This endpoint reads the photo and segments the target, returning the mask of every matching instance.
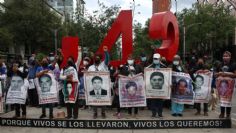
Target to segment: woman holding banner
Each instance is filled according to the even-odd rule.
[[[194,78],[195,83],[194,86],[194,92],[197,93],[202,90],[201,89],[201,88],[204,83],[204,78],[200,75],[197,74],[200,73],[205,73],[210,71],[206,68],[206,67],[204,63],[204,60],[201,58],[199,58],[197,64],[197,66],[196,66],[194,75],[196,75]],[[199,102],[195,103],[195,104],[197,111],[195,114],[196,115],[200,115],[201,113],[201,102]],[[204,107],[204,116],[208,116],[208,102],[205,102],[203,103]]]
[[[122,67],[120,74],[126,76],[132,77],[137,74],[142,73],[142,69],[141,69],[140,65],[136,64],[135,63],[133,58],[132,55],[129,55],[128,59],[127,60],[127,64]],[[135,117],[136,119],[138,112],[138,107],[128,107],[128,112],[129,116],[132,116],[132,111],[133,112],[132,110],[134,110],[134,114],[133,117]]]
[[[72,118],[72,112],[73,114],[73,118],[76,119],[78,118],[78,98],[77,100],[78,92],[78,88],[79,84],[78,75],[76,69],[73,67],[75,66],[74,61],[72,57],[69,57],[67,60],[67,66],[61,70],[60,75],[60,79],[63,80],[64,80],[64,84],[63,91],[62,91],[64,95],[64,99],[66,104],[67,112],[67,117],[65,118],[69,119]]]
[[[184,104],[182,104],[175,102],[172,100],[171,106],[172,116],[176,117],[177,116],[183,117],[181,116],[183,116]],[[185,72],[185,70],[182,65],[181,59],[179,55],[175,55],[173,60],[172,71],[179,72]],[[172,83],[172,86],[173,90],[175,90],[177,89],[173,87],[177,87],[177,85],[173,85]],[[172,91],[172,93],[176,92],[174,91]]]
[[[219,118],[224,118],[225,116],[225,109],[226,111],[226,118],[230,119],[231,110],[231,106],[232,106],[231,102],[232,98],[227,97],[223,96],[226,95],[226,94],[228,90],[229,93],[231,88],[232,89],[231,93],[229,95],[232,97],[234,86],[233,82],[236,77],[236,63],[233,63],[231,59],[231,53],[229,51],[225,51],[223,55],[223,66],[221,70],[221,72],[215,74],[215,75],[217,78],[216,84],[218,92],[220,97],[221,107],[221,112],[219,116]],[[224,104],[226,103],[223,103],[227,101],[228,104]],[[227,85],[227,84],[231,84],[232,85]],[[226,89],[227,91],[223,91]],[[226,99],[226,101],[225,100],[223,99]]]

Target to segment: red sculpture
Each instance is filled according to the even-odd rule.
[[[79,38],[77,37],[63,37],[62,40],[62,51],[63,57],[64,55],[63,61],[60,67],[62,68],[66,66],[68,57],[72,56],[73,57],[75,62],[77,61],[78,56],[78,52]]]
[[[177,20],[175,16],[172,12],[166,11],[168,12],[162,12],[154,14],[151,19],[149,29],[149,34],[150,38],[155,39],[162,39],[162,42],[161,47],[155,51],[159,53],[167,59],[167,61],[172,61],[175,54],[177,53],[179,44],[179,30]]]
[[[122,10],[117,18],[112,25],[110,30],[109,30],[107,35],[104,39],[97,52],[98,53],[103,53],[103,46],[107,46],[108,47],[108,51],[111,51],[113,45],[115,45],[115,43],[121,34],[122,34],[122,57],[121,61],[112,61],[109,63],[113,66],[117,66],[121,64],[125,64],[130,53],[131,55],[133,51],[132,42],[132,11],[130,10]]]

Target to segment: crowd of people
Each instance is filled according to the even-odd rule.
[[[109,53],[107,47],[103,47],[104,53],[96,54],[92,57],[86,55],[82,57],[81,50],[76,62],[72,56],[66,59],[65,59],[60,49],[57,56],[50,52],[50,54],[40,59],[36,59],[37,55],[33,54],[29,59],[27,63],[23,63],[23,60],[20,56],[13,61],[10,66],[6,66],[3,59],[0,59],[0,78],[2,86],[3,96],[7,96],[8,88],[11,86],[16,89],[17,89],[25,82],[20,79],[27,79],[30,84],[35,82],[34,78],[39,78],[49,72],[53,73],[58,84],[57,88],[59,97],[59,101],[57,104],[51,103],[43,104],[39,104],[39,96],[36,87],[29,85],[26,104],[21,104],[5,105],[6,110],[12,107],[15,109],[15,113],[14,118],[26,118],[27,111],[26,106],[42,107],[42,113],[39,118],[46,118],[46,108],[49,108],[49,116],[50,120],[54,117],[53,113],[53,109],[56,105],[58,108],[65,107],[67,108],[67,119],[77,119],[79,108],[84,109],[88,108],[85,101],[84,88],[84,72],[87,71],[109,71],[112,85],[111,90],[113,98],[112,107],[118,108],[114,115],[119,119],[122,117],[121,112],[123,110],[127,110],[120,107],[118,85],[119,75],[129,76],[131,77],[140,73],[144,73],[144,68],[152,68],[156,69],[165,68],[172,68],[172,71],[187,73],[192,77],[194,85],[194,91],[197,91],[202,82],[202,76],[194,77],[194,74],[198,71],[213,71],[212,90],[212,99],[207,103],[202,103],[204,116],[208,116],[208,109],[216,110],[217,101],[216,78],[220,76],[234,78],[236,78],[236,64],[232,61],[230,52],[226,51],[223,53],[222,62],[216,61],[210,65],[204,57],[198,57],[192,56],[190,61],[184,65],[179,55],[175,55],[172,62],[167,62],[164,57],[157,53],[153,54],[149,59],[147,55],[143,53],[141,54],[139,59],[136,59],[130,54],[126,64],[121,65],[118,67],[111,66],[109,63],[110,59]],[[147,108],[131,107],[127,108],[129,116],[137,117],[139,110],[147,109],[151,111],[151,118],[163,118],[163,108],[166,107],[171,109],[172,116],[177,117],[177,116],[182,117],[184,112],[185,105],[177,103],[171,100],[155,99],[147,99]],[[79,88],[78,95],[74,103],[65,103],[64,101],[65,93],[62,92],[62,88],[66,87],[70,92],[72,87],[77,86]],[[101,108],[101,114],[102,118],[106,118],[106,110],[107,106],[90,106],[93,110],[93,119],[98,118],[98,108]],[[153,89],[159,89],[162,82],[160,77],[164,75],[157,74],[150,77],[150,84],[155,84],[156,88]],[[231,111],[231,107],[227,107],[221,106],[221,112],[218,118],[230,118]],[[48,86],[52,84],[47,78],[44,78],[38,82],[44,91],[47,91]],[[201,103],[195,103],[193,107],[196,109],[195,115],[201,115]],[[98,77],[94,77],[91,83],[95,86],[101,83],[103,81]],[[136,87],[134,83],[131,82],[125,86],[131,93]],[[90,95],[94,95],[100,93],[100,95],[107,94],[107,90],[103,90],[100,92],[90,91]],[[62,60],[66,60],[67,63],[65,67],[61,68]],[[63,83],[65,81],[71,83],[65,86]],[[15,77],[21,77],[19,79]],[[223,91],[218,93],[224,93]]]

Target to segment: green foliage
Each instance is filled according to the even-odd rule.
[[[214,52],[218,49],[228,47],[226,46],[232,45],[228,40],[234,36],[235,27],[236,25],[236,21],[235,16],[231,15],[229,10],[222,2],[220,5],[216,6],[209,4],[202,5],[198,4],[196,4],[190,9],[185,9],[179,13],[178,14],[177,16],[179,21],[180,30],[181,44],[183,44],[183,28],[185,24],[186,30],[186,47],[187,51],[191,50],[192,49],[196,49],[202,53],[206,53],[210,51]]]

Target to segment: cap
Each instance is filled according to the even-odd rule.
[[[162,56],[160,54],[156,53],[153,55],[153,58],[156,58],[158,59]]]

